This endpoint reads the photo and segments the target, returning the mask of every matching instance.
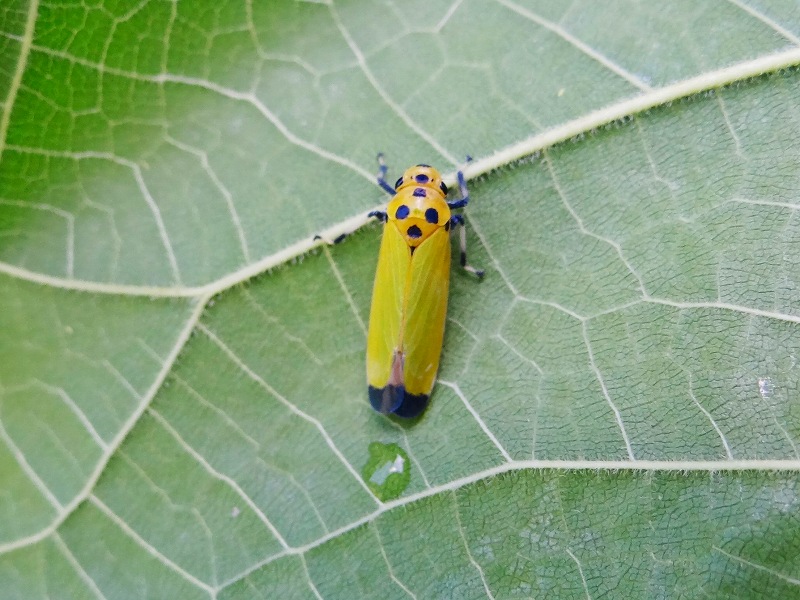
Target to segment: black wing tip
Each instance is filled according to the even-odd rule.
[[[368,396],[373,409],[382,414],[393,414],[399,417],[409,419],[415,418],[424,412],[428,404],[429,398],[429,394],[411,394],[407,392],[403,386],[396,386],[388,385],[382,388],[377,388],[370,385],[368,388]]]
[[[413,394],[405,393],[404,400],[394,412],[395,415],[402,418],[411,419],[417,417],[423,413],[427,407],[429,400],[429,395],[425,394]]]
[[[402,404],[404,393],[404,389],[401,385],[399,388],[395,386],[386,386],[379,388],[370,385],[368,388],[368,396],[373,409],[382,414],[388,414],[392,413]]]

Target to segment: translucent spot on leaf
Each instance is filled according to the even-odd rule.
[[[767,378],[758,378],[758,384],[759,392],[763,400],[764,399],[768,399],[771,394],[772,390],[772,386],[771,381]]]
[[[234,518],[238,517],[241,511],[240,510],[238,507],[234,506],[231,511],[231,517]]]
[[[369,458],[362,470],[362,477],[366,484],[376,497],[382,501],[392,500],[400,496],[409,484],[410,480],[410,464],[407,453],[396,444],[385,444],[378,442],[373,442],[368,446]]]

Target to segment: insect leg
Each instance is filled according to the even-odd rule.
[[[344,233],[338,236],[332,240],[327,239],[318,234],[313,236],[312,241],[317,241],[321,240],[329,245],[335,245],[340,243],[350,234]]]
[[[459,171],[458,170],[457,177],[461,198],[447,203],[451,210],[452,209],[463,208],[468,204],[469,200],[469,196],[463,172]]]
[[[321,240],[330,245],[335,245],[340,243],[350,235],[349,233],[344,233],[331,240],[317,234],[313,236],[312,241],[317,241]],[[380,222],[385,223],[388,219],[387,213],[383,211],[373,211],[367,214],[367,218],[377,218]]]
[[[388,168],[385,163],[383,153],[378,153],[377,158],[379,169],[377,176],[377,182],[384,191],[393,196],[394,196],[396,192],[390,184],[386,182],[385,178]]]
[[[465,221],[463,215],[453,215],[450,221],[452,228],[459,227],[460,253],[460,264],[465,270],[473,274],[479,278],[483,278],[485,271],[472,266],[467,262],[466,245],[466,232]]]
[[[385,180],[385,176],[388,169],[383,159],[383,154],[379,153],[377,157],[379,168],[377,176],[377,181],[381,187],[389,194],[394,195],[395,191]],[[321,240],[330,245],[334,245],[343,241],[349,234],[345,233],[338,236],[332,240],[327,239],[318,234],[313,237],[313,241]],[[372,211],[366,215],[370,218],[374,217],[384,224],[388,220],[387,213],[383,211]]]

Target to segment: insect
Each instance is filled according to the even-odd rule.
[[[446,200],[448,189],[437,170],[428,165],[420,164],[407,169],[392,188],[385,180],[387,170],[382,154],[378,154],[378,184],[392,197],[385,212],[375,211],[369,214],[385,223],[379,254],[370,313],[367,346],[367,371],[368,393],[372,407],[378,412],[410,418],[420,415],[427,406],[438,368],[442,346],[448,297],[451,256],[450,231],[460,225],[460,261],[463,268],[481,278],[484,272],[468,265],[466,255],[466,235],[463,215],[451,215],[451,210],[465,207],[469,200],[463,172],[457,172],[461,198],[450,202]]]

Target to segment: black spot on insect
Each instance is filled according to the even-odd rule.
[[[443,181],[440,185],[440,188],[446,197],[447,193],[448,195],[448,188]]]
[[[449,220],[444,224],[445,231],[449,231],[450,229],[450,222]]]
[[[423,174],[417,174],[415,177],[415,181],[418,183],[423,184],[427,183],[429,181],[429,177],[427,175]]]
[[[418,197],[426,197],[426,190],[423,188],[415,188],[413,192],[413,196]]]
[[[418,167],[431,168],[431,166],[427,164],[417,164],[416,166]]]
[[[402,177],[398,178],[394,186],[396,190],[398,188],[399,188],[403,181],[403,177],[401,176]]]
[[[401,220],[406,218],[409,214],[409,207],[405,205],[400,205],[396,211],[395,215],[396,219]]]
[[[437,224],[439,218],[438,211],[433,208],[428,208],[425,213],[425,217],[427,222],[433,224]]]
[[[422,233],[418,226],[414,225],[412,225],[412,226],[408,228],[407,233],[408,236],[415,239],[421,237]]]

